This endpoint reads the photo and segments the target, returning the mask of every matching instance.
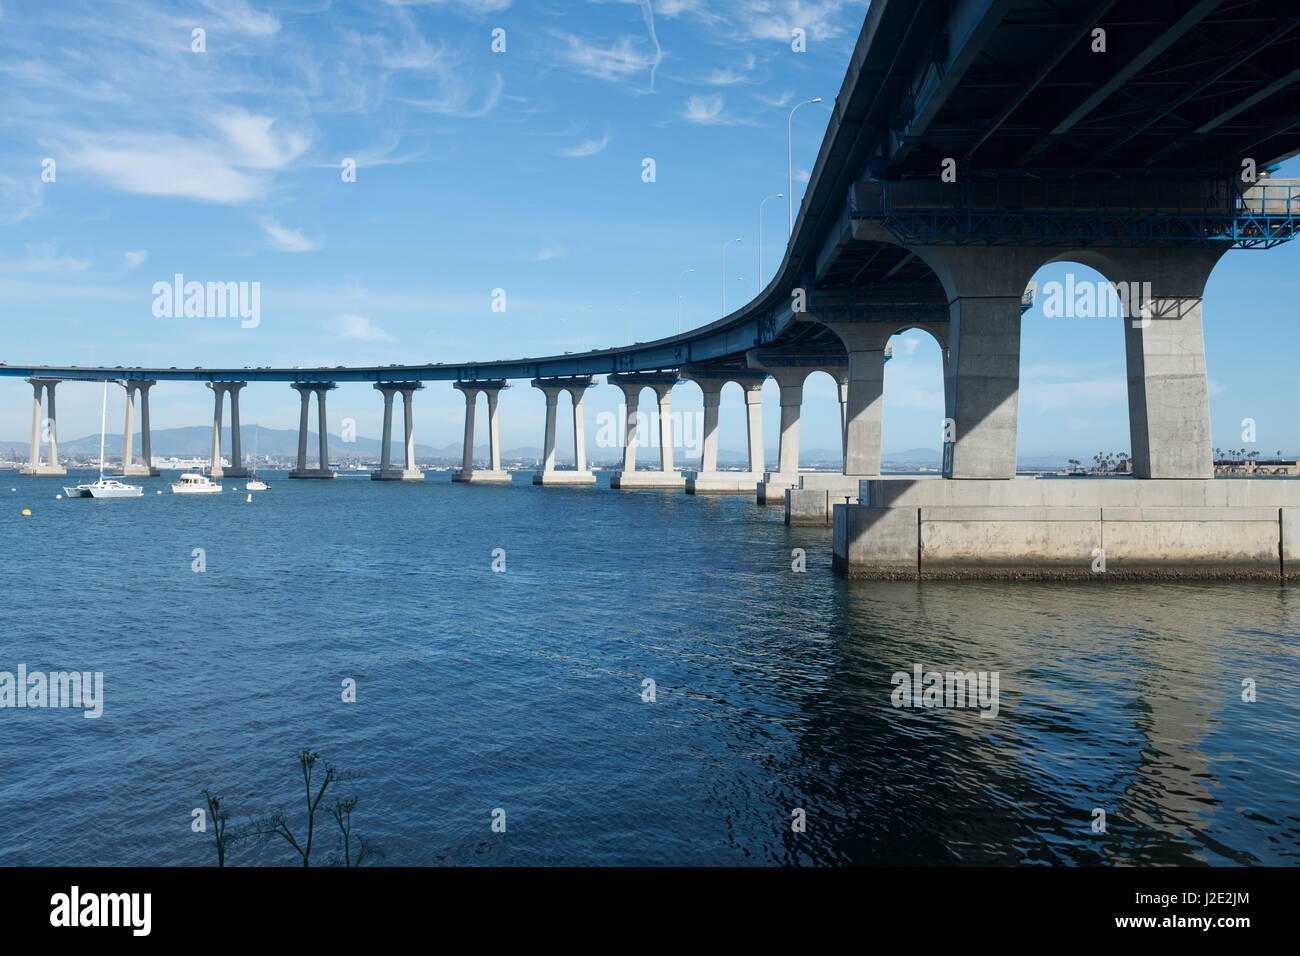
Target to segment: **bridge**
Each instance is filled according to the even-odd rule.
[[[1276,165],[1300,151],[1300,14],[1262,0],[872,0],[865,18],[779,270],[758,297],[714,323],[657,341],[587,352],[510,361],[327,369],[0,367],[0,374],[29,378],[34,390],[29,474],[62,474],[52,428],[41,460],[41,421],[55,419],[54,387],[68,380],[121,382],[127,392],[124,473],[153,474],[148,435],[148,391],[155,381],[204,381],[214,394],[213,471],[220,474],[223,397],[231,402],[232,475],[243,474],[238,424],[238,392],[249,383],[288,382],[301,396],[297,478],[331,478],[324,426],[326,395],[340,383],[370,382],[385,401],[381,480],[419,480],[413,457],[413,397],[425,382],[450,381],[467,396],[463,482],[510,480],[499,464],[499,395],[511,381],[527,380],[546,394],[545,463],[533,480],[540,484],[594,483],[583,449],[583,397],[600,375],[623,391],[628,409],[624,464],[611,486],[754,494],[760,503],[784,505],[789,522],[834,524],[835,568],[851,576],[1089,576],[1102,567],[1113,576],[1287,575],[1300,569],[1300,496],[1288,482],[1214,481],[1201,300],[1211,269],[1229,249],[1267,249],[1293,238],[1300,218],[1300,182],[1272,178]],[[1021,316],[1029,302],[1028,280],[1043,265],[1062,259],[1091,265],[1122,291],[1133,481],[1027,480],[1015,476]],[[945,402],[943,475],[932,480],[880,476],[883,371],[891,335],[914,327],[934,335],[943,353]],[[701,467],[684,475],[673,464],[671,435],[661,441],[658,471],[636,470],[638,399],[651,387],[665,429],[674,387],[687,380],[704,391],[705,425]],[[799,473],[798,450],[803,381],[818,369],[839,381],[844,464],[840,475]],[[746,390],[749,472],[719,472],[716,465],[719,394],[733,380]],[[780,386],[779,468],[764,473],[758,390],[769,376]],[[555,469],[555,422],[563,392],[569,393],[575,425],[575,471]],[[480,391],[488,396],[490,467],[477,470],[472,455],[474,412]],[[402,394],[406,461],[391,463],[392,405]],[[320,419],[318,467],[306,467],[311,396]],[[131,458],[135,396],[141,403],[142,461]]]

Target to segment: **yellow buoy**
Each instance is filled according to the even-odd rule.
[[[24,516],[31,516],[32,513],[30,509],[24,508],[21,513]]]

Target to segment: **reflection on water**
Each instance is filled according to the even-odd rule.
[[[54,502],[52,484],[21,478],[0,516],[0,670],[82,668],[105,672],[105,716],[93,722],[69,712],[0,709],[0,863],[212,863],[211,838],[188,829],[204,786],[224,793],[237,821],[280,805],[296,811],[293,752],[309,745],[352,773],[355,830],[383,847],[387,864],[470,863],[1278,864],[1300,862],[1296,589],[1258,584],[846,582],[831,575],[828,530],[785,528],[778,512],[741,499],[587,489],[459,487],[433,474],[423,486],[278,480],[250,506],[238,495],[200,502],[151,494],[132,502]],[[999,672],[998,718],[981,720],[978,710],[893,708],[892,673],[923,670]],[[279,847],[242,843],[230,863],[289,864]],[[793,547],[808,550],[808,573],[791,572]],[[340,702],[342,679],[357,680],[357,704]],[[507,810],[507,833],[490,831],[492,809]],[[206,548],[206,572],[191,571],[192,547]],[[490,571],[495,547],[506,549],[507,571]],[[1244,679],[1256,681],[1258,700],[1242,701]],[[791,830],[794,809],[806,812],[806,831]],[[1106,832],[1093,832],[1094,810],[1105,811]],[[655,680],[656,700],[642,700],[644,679]]]

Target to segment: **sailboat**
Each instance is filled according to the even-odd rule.
[[[256,470],[258,439],[260,435],[260,426],[255,426],[255,443],[253,459],[254,466],[252,474],[246,484],[246,491],[260,491],[269,489],[269,484],[258,477]]]
[[[141,486],[125,484],[114,479],[105,479],[104,474],[104,450],[106,419],[107,382],[105,382],[102,402],[101,425],[101,443],[99,477],[97,481],[72,487],[65,487],[64,490],[69,498],[83,497],[98,498],[125,498],[142,497],[143,491]]]

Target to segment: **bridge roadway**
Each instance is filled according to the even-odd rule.
[[[1134,508],[1133,568],[1151,562],[1152,508],[1203,510],[1174,516],[1206,533],[1168,552],[1207,573],[1243,563],[1208,547],[1219,528],[1198,523],[1206,507],[1235,504],[1203,486],[1213,473],[1200,299],[1211,269],[1229,249],[1267,249],[1292,238],[1300,221],[1300,183],[1272,178],[1276,165],[1300,151],[1300,14],[1265,0],[872,0],[854,50],[781,265],[759,297],[710,325],[657,341],[591,352],[505,361],[332,369],[153,369],[2,366],[0,374],[28,377],[35,388],[30,473],[58,473],[52,429],[47,463],[38,458],[42,392],[47,419],[54,420],[53,386],[64,380],[121,380],[147,413],[148,384],[160,380],[203,380],[214,390],[218,436],[223,396],[231,395],[233,426],[243,382],[287,381],[301,393],[299,477],[328,476],[326,448],[318,470],[305,469],[309,397],[316,394],[322,423],[326,392],[340,382],[370,382],[385,395],[385,465],[375,477],[412,477],[389,463],[391,402],[402,393],[410,448],[412,395],[423,381],[452,380],[467,394],[467,434],[475,396],[486,391],[493,436],[499,390],[510,379],[529,379],[547,394],[547,464],[536,480],[554,479],[554,424],[560,393],[569,392],[579,425],[584,391],[602,374],[631,398],[650,386],[666,412],[673,384],[684,377],[700,383],[715,426],[719,384],[734,379],[751,395],[767,374],[780,385],[782,416],[779,470],[765,474],[750,415],[751,463],[739,489],[753,477],[759,501],[785,504],[788,519],[836,523],[836,566],[847,574],[924,575],[925,508],[935,520],[929,554],[953,555],[951,570],[1022,574],[1024,567],[1073,574],[1091,529],[1030,555],[1005,507],[1038,522],[1075,520],[1074,508]],[[1062,481],[1050,500],[1028,494],[1015,479],[1020,323],[1026,287],[1037,268],[1059,260],[1083,262],[1134,294],[1123,318],[1134,481],[1102,503]],[[909,328],[923,328],[941,344],[945,371],[944,478],[915,489],[879,476],[883,370],[890,335]],[[825,368],[839,381],[845,466],[838,478],[797,472],[803,376]],[[1006,535],[1006,551],[975,561],[967,544]],[[669,445],[661,449],[660,484],[680,486]],[[1276,487],[1249,500],[1288,509]],[[638,482],[633,451],[624,464],[628,487]],[[500,478],[495,440],[492,467],[479,472],[485,481]],[[703,474],[717,437],[706,426]],[[1276,569],[1281,528],[1274,525],[1271,554]],[[585,472],[584,449],[574,448],[578,473]],[[629,415],[626,437],[634,450],[636,429]],[[467,445],[465,480],[476,477]]]

